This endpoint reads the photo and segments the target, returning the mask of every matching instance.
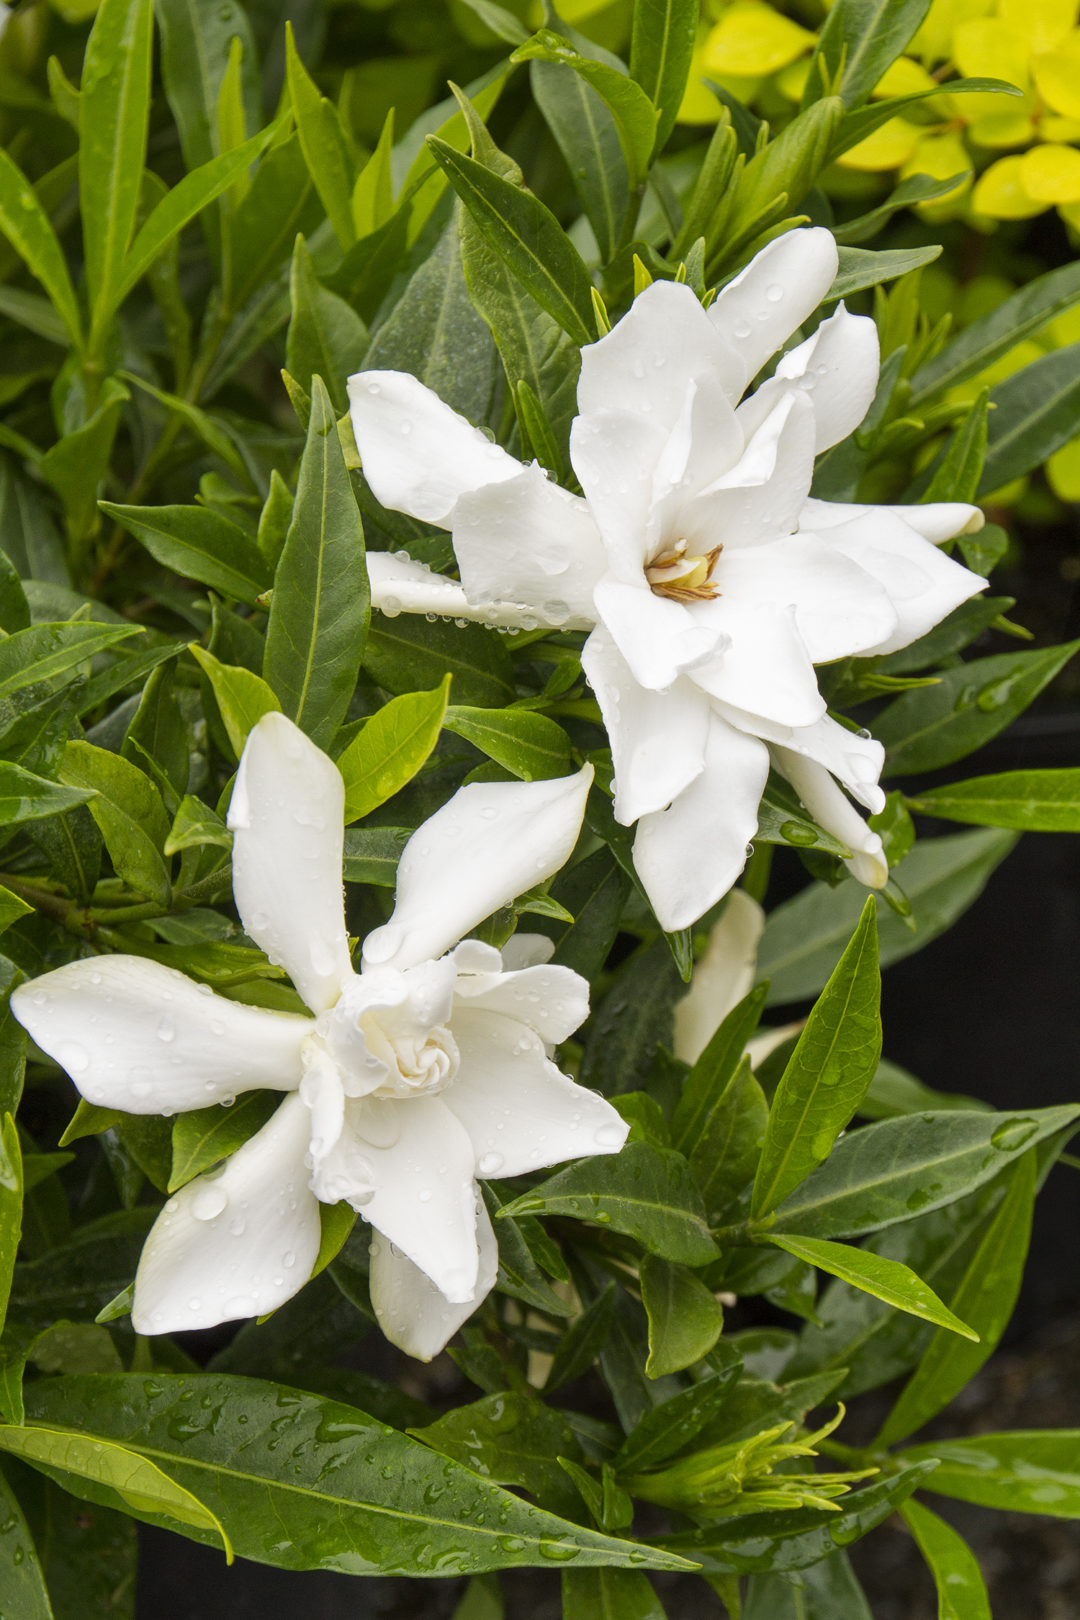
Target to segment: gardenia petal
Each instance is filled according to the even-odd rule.
[[[835,278],[839,258],[833,234],[823,228],[791,230],[769,242],[728,285],[720,290],[708,313],[714,327],[738,352],[745,368],[744,386],[820,304]]]
[[[872,888],[883,888],[888,880],[888,867],[881,838],[867,826],[828,771],[816,762],[782,747],[774,746],[770,750],[778,768],[790,782],[813,819],[824,829],[852,850],[852,856],[844,862],[859,881]]]
[[[582,349],[577,401],[581,418],[610,409],[614,401],[625,412],[645,417],[664,433],[678,421],[689,380],[702,375],[715,375],[734,404],[748,381],[745,367],[728,336],[707,315],[693,290],[684,284],[660,281],[652,283],[635,299],[628,313],[600,340]]]
[[[746,862],[748,845],[757,828],[758,808],[769,770],[768,750],[760,740],[735,729],[714,713],[710,726],[703,773],[665,810],[640,818],[634,845],[635,866],[662,928],[672,932],[691,925],[732,886]]]
[[[757,426],[739,412],[740,426],[749,433],[744,451],[735,465],[703,490],[681,515],[683,531],[704,549],[721,541],[727,552],[750,549],[796,530],[813,477],[815,428],[812,409],[802,394],[792,390],[782,394]],[[718,581],[728,559],[723,558],[716,576]]]
[[[607,568],[603,545],[587,503],[549,480],[535,462],[508,480],[463,495],[454,513],[453,540],[465,592],[471,604],[497,604],[509,599],[546,624],[592,627],[592,590]]]
[[[455,1039],[458,1031],[457,1020],[465,1010],[491,1013],[515,1019],[537,1033],[545,1043],[556,1045],[569,1038],[584,1023],[589,1011],[589,984],[581,975],[566,966],[544,963],[491,975],[459,975],[456,982]]]
[[[500,953],[503,970],[507,972],[518,971],[549,962],[555,951],[555,942],[547,936],[518,930],[501,946]]]
[[[613,575],[626,584],[640,584],[645,563],[660,543],[660,515],[656,507],[654,475],[665,449],[665,439],[657,423],[631,411],[610,408],[575,418],[570,430],[570,457],[604,546],[608,565]]]
[[[757,949],[766,919],[761,906],[743,890],[736,888],[729,893],[720,918],[711,930],[705,951],[695,964],[689,990],[676,1004],[674,1014],[674,1050],[677,1057],[690,1064],[695,1063],[725,1018],[753,987],[756,976]]]
[[[407,372],[367,371],[348,378],[351,421],[366,480],[382,505],[425,521],[448,527],[455,505],[464,493],[518,475],[522,465]]]
[[[581,664],[600,707],[612,750],[614,769],[614,812],[621,824],[630,825],[641,815],[666,807],[703,769],[710,710],[708,698],[688,679],[680,679],[661,694],[639,685],[607,631],[601,626],[586,640]]]
[[[604,1098],[575,1084],[548,1059],[540,1036],[517,1019],[459,1004],[452,1026],[462,1060],[458,1074],[441,1098],[465,1128],[475,1149],[477,1172],[482,1176],[514,1176],[579,1157],[619,1151],[628,1135],[628,1125]]]
[[[453,1305],[422,1271],[380,1234],[373,1234],[370,1255],[370,1298],[384,1336],[405,1353],[421,1361],[430,1361],[473,1313],[494,1286],[498,1271],[498,1250],[494,1229],[479,1193],[476,1199],[476,1233],[479,1255],[477,1282],[468,1298]]]
[[[730,601],[723,596],[695,610],[725,631],[728,646],[716,659],[694,671],[692,679],[707,693],[727,704],[756,713],[782,725],[796,727],[813,724],[827,708],[818,688],[815,670],[797,626],[795,607],[775,608],[753,603]]]
[[[785,728],[762,723],[758,717],[739,715],[737,711],[729,711],[731,723],[759,736],[771,746],[775,744],[817,763],[843,783],[850,793],[872,813],[879,814],[885,805],[885,794],[878,784],[885,753],[883,745],[867,733],[852,732],[827,714],[812,725],[799,728]]]
[[[816,424],[815,452],[820,453],[843,440],[860,425],[873,400],[877,388],[880,363],[880,345],[876,326],[872,319],[849,314],[842,301],[833,315],[822,322],[812,337],[780,358],[773,381],[764,386],[796,388],[810,400]]]
[[[235,901],[246,931],[274,963],[285,968],[306,1004],[318,1013],[332,1006],[353,974],[344,924],[342,870],[344,809],[344,782],[334,762],[281,713],[267,713],[253,726],[241,757],[227,820],[234,833],[232,872]]]
[[[641,687],[654,691],[665,691],[681,676],[707,661],[728,645],[720,627],[696,618],[683,603],[656,595],[642,578],[633,586],[609,576],[598,585],[594,594],[598,618]]]
[[[147,1335],[210,1327],[229,1320],[266,1314],[290,1299],[310,1277],[322,1237],[319,1204],[305,1184],[304,1156],[308,1140],[308,1114],[299,1096],[285,1100],[270,1120],[227,1160],[221,1172],[196,1178],[167,1201],[148,1236],[136,1273],[132,1320],[135,1331]]]
[[[442,954],[488,916],[549,877],[565,863],[577,842],[593,772],[588,764],[574,776],[527,783],[477,783],[465,785],[410,838],[399,861],[395,909],[388,923],[367,936],[363,948],[365,965],[406,968]]]
[[[141,957],[119,954],[73,962],[18,987],[11,997],[12,1012],[40,1047],[66,1070],[88,1103],[136,1114],[170,1114],[223,1102],[251,1089],[294,1090],[301,1077],[300,1045],[314,1027],[310,1019],[235,1003],[212,993],[177,971]]]

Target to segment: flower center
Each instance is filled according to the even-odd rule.
[[[645,568],[645,576],[654,593],[674,600],[687,602],[714,599],[721,593],[711,579],[712,571],[723,548],[721,543],[702,555],[687,555],[687,539],[679,538],[673,545],[665,546]]]
[[[333,1008],[317,1018],[315,1039],[338,1069],[346,1096],[400,1099],[438,1093],[456,1077],[460,1056],[452,1033],[444,1019],[449,1009],[443,997],[430,998],[405,982],[406,975],[392,975],[400,982],[372,993],[365,979],[356,979]]]

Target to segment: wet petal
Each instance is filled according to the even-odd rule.
[[[707,612],[711,622],[726,631],[728,648],[714,660],[694,671],[691,678],[704,691],[721,702],[788,726],[810,725],[825,713],[826,705],[818,689],[816,671],[797,627],[795,607],[775,608],[721,597],[701,606],[702,617]]]
[[[765,915],[760,905],[744,891],[736,888],[730,892],[720,918],[711,931],[706,949],[695,965],[688,993],[675,1005],[674,1047],[676,1056],[691,1064],[695,1063],[728,1013],[748,994],[755,981],[758,944],[764,927]]]
[[[600,535],[612,573],[626,583],[640,582],[645,564],[661,542],[660,515],[655,503],[655,475],[665,448],[665,437],[656,424],[623,408],[620,400],[618,408],[608,408],[575,418],[571,428],[570,457]]]
[[[717,331],[736,349],[744,363],[747,383],[820,304],[836,275],[838,256],[833,234],[823,228],[791,230],[769,242],[718,295],[708,313]]]
[[[494,1287],[498,1271],[498,1247],[490,1218],[479,1194],[476,1200],[476,1235],[479,1252],[478,1277],[470,1297],[452,1305],[423,1272],[381,1235],[372,1235],[370,1286],[372,1303],[386,1339],[417,1360],[428,1361],[438,1354]]]
[[[198,1177],[168,1200],[146,1240],[136,1275],[132,1320],[137,1333],[156,1334],[214,1326],[222,1322],[265,1314],[291,1298],[308,1280],[322,1239],[319,1204],[307,1187],[303,1160],[308,1144],[308,1114],[299,1097],[289,1097],[261,1130],[231,1156],[220,1173]]]
[[[249,734],[238,770],[227,822],[234,833],[232,872],[235,900],[247,933],[274,962],[286,969],[306,1004],[318,1013],[334,1004],[352,973],[344,924],[342,866],[345,785],[335,764],[281,713],[265,714]]]
[[[872,888],[881,888],[888,882],[888,866],[880,836],[870,830],[828,771],[819,763],[782,747],[773,746],[770,751],[778,768],[789,780],[809,813],[818,824],[852,850],[852,856],[844,862],[859,881]]]
[[[70,963],[16,989],[11,999],[12,1010],[37,1044],[67,1071],[84,1097],[95,1105],[138,1114],[172,1113],[210,1106],[252,1089],[294,1090],[301,1076],[300,1046],[313,1027],[310,1019],[240,1004],[215,995],[177,971],[141,957],[119,954]]]
[[[681,515],[683,532],[703,550],[721,543],[727,552],[755,547],[794,532],[807,498],[813,473],[815,428],[812,409],[802,394],[790,389],[781,394],[759,424],[747,418],[745,424],[748,434],[745,450],[734,466],[689,502]]]
[[[653,691],[666,691],[679,676],[709,659],[724,643],[721,629],[696,619],[683,603],[659,595],[651,590],[643,576],[633,585],[608,577],[597,586],[595,596],[598,617],[638,684]]]
[[[976,506],[959,502],[933,503],[911,506],[876,506],[833,502],[811,499],[806,502],[802,515],[801,526],[818,533],[841,524],[847,525],[856,519],[870,519],[872,523],[883,513],[900,520],[930,542],[937,544],[961,534],[978,532],[985,524],[984,513]]]
[[[841,781],[852,795],[874,814],[879,813],[885,806],[885,794],[878,784],[885,753],[883,746],[867,733],[852,732],[827,714],[813,725],[790,730],[786,735],[761,732],[771,744],[776,742],[789,751],[815,762]]]
[[[545,1043],[557,1044],[569,1038],[586,1020],[589,1008],[589,984],[583,977],[570,968],[555,964],[540,964],[489,976],[476,976],[473,982],[466,975],[458,978],[454,1030],[456,1039],[457,1019],[463,1010],[491,1012],[516,1019],[538,1033]]]
[[[468,1133],[476,1154],[477,1173],[482,1176],[514,1176],[579,1157],[619,1151],[626,1138],[628,1126],[606,1100],[570,1080],[548,1059],[540,1036],[515,1018],[462,1006],[455,1013],[454,1032],[462,1059],[458,1075],[442,1097]]]
[[[714,714],[710,729],[703,773],[665,810],[640,819],[634,846],[634,863],[662,928],[671,932],[691,925],[733,886],[746,861],[748,845],[756,830],[759,804],[769,770],[768,752],[763,743],[739,731]]]
[[[364,943],[364,965],[404,969],[445,952],[486,917],[552,875],[566,862],[578,839],[593,770],[588,765],[574,776],[526,783],[471,783],[459,789],[445,806],[425,822],[409,840],[399,862],[395,909],[388,923],[368,936]]]
[[[819,454],[847,437],[859,426],[872,402],[877,388],[880,358],[877,328],[871,319],[850,314],[841,301],[835,313],[821,323],[812,337],[783,356],[776,368],[775,380],[779,386],[797,387],[811,401],[816,425],[816,450]]]
[[[555,947],[554,941],[547,936],[518,930],[501,948],[502,969],[508,972],[520,970],[549,962],[554,953]]]
[[[729,617],[735,618],[746,608],[793,609],[796,627],[812,663],[822,663],[876,649],[896,632],[897,613],[877,572],[863,567],[857,550],[839,543],[834,529],[825,540],[806,533],[788,535],[754,547],[723,554],[713,574],[721,593],[721,621],[735,640]]]
[[[606,630],[601,626],[588,638],[582,656],[583,668],[601,708],[611,745],[615,772],[615,817],[628,826],[642,815],[665,807],[701,772],[710,712],[708,698],[687,679],[678,680],[664,692],[653,692],[638,683]]]
[[[351,421],[365,476],[380,503],[424,521],[448,526],[456,503],[466,492],[516,476],[522,466],[412,375],[394,371],[368,371],[348,379]]]

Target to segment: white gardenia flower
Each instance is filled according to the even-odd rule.
[[[761,905],[743,890],[734,888],[727,898],[721,916],[709,933],[706,948],[695,964],[688,991],[674,1006],[674,1055],[693,1066],[725,1018],[753,988],[757,978],[757,954],[766,919]],[[801,1029],[804,1019],[786,1025],[762,1030],[749,1040],[745,1049],[752,1067],[758,1066],[775,1048]]]
[[[550,941],[516,934],[501,951],[463,934],[563,865],[578,838],[592,771],[549,781],[465,785],[411,837],[400,859],[394,914],[364,941],[361,972],[352,969],[342,905],[344,783],[336,765],[282,714],[270,713],[253,728],[241,758],[229,814],[236,904],[248,935],[291,976],[312,1017],[238,1004],[149,959],[123,954],[73,962],[16,989],[11,1008],[39,1046],[65,1068],[89,1103],[134,1113],[173,1113],[229,1101],[245,1090],[274,1089],[288,1094],[269,1121],[217,1170],[191,1181],[166,1203],[147,1239],[137,1271],[132,1317],[137,1332],[156,1334],[264,1314],[291,1298],[309,1277],[320,1245],[319,1202],[346,1200],[376,1229],[371,1266],[371,1297],[386,1336],[421,1360],[435,1355],[495,1284],[498,1248],[475,1176],[512,1176],[581,1156],[619,1151],[628,1129],[609,1103],[563,1076],[548,1056],[588,1015],[588,983],[572,970],[548,963]]]
[[[939,551],[937,543],[983,524],[978,508],[960,503],[899,507],[844,505],[809,498],[814,458],[857,428],[874,396],[880,367],[876,327],[840,306],[808,339],[782,356],[773,377],[744,398],[756,374],[825,297],[837,269],[837,249],[827,229],[792,230],[768,244],[705,310],[689,286],[669,282],[650,285],[608,335],[584,349],[569,453],[584,496],[561,489],[535,464],[523,466],[407,373],[366,371],[349,379],[352,424],[367,480],[381,503],[451,530],[461,583],[436,575],[401,554],[368,554],[374,604],[384,611],[437,613],[503,624],[588,629],[582,661],[609,732],[616,774],[615,815],[624,826],[637,822],[634,862],[663,928],[689,926],[732,886],[742,868],[771,763],[789,779],[813,817],[851,849],[853,874],[874,887],[888,879],[883,849],[846,794],[873,812],[883,808],[881,745],[834,722],[818,689],[814,664],[896,650],[919,637],[986,583]]]

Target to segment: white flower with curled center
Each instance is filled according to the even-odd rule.
[[[348,1201],[374,1228],[370,1292],[381,1326],[392,1341],[422,1360],[435,1355],[495,1284],[498,1248],[475,1177],[512,1175],[621,1147],[628,1129],[610,1104],[563,1075],[548,1056],[588,1015],[588,985],[576,972],[547,962],[551,943],[537,936],[514,936],[501,952],[463,934],[561,867],[577,840],[592,772],[544,782],[465,785],[411,837],[401,857],[393,916],[364,940],[360,973],[352,967],[342,909],[343,782],[337,767],[286,718],[274,712],[259,720],[244,748],[230,809],[236,905],[249,936],[289,973],[312,1017],[240,1005],[151,960],[123,954],[73,962],[18,988],[11,1007],[38,1045],[65,1068],[89,1103],[134,1113],[173,1113],[230,1101],[244,1091],[270,1089],[288,1094],[267,1123],[215,1171],[192,1180],[166,1203],[147,1239],[136,1276],[132,1318],[137,1331],[151,1335],[263,1314],[292,1297],[309,1277],[320,1246],[320,1202]]]
[[[977,508],[959,503],[904,507],[843,505],[809,498],[815,457],[854,431],[874,398],[880,363],[875,325],[839,307],[806,341],[782,355],[771,378],[746,396],[755,375],[813,312],[834,281],[838,251],[828,230],[793,230],[768,244],[705,310],[689,286],[669,282],[650,285],[608,335],[584,349],[569,454],[584,495],[577,497],[503,451],[408,374],[363,372],[349,379],[352,423],[366,478],[382,504],[452,530],[460,584],[393,553],[368,554],[374,604],[387,612],[425,612],[530,627],[543,624],[589,630],[582,659],[609,733],[615,768],[615,815],[625,825],[637,824],[634,860],[659,920],[667,930],[690,925],[732,886],[744,863],[770,764],[788,778],[815,819],[849,848],[855,877],[875,887],[888,878],[882,847],[846,795],[873,812],[883,808],[881,746],[829,717],[813,666],[843,658],[892,652],[918,638],[986,583],[937,549],[938,543],[983,523]]]

